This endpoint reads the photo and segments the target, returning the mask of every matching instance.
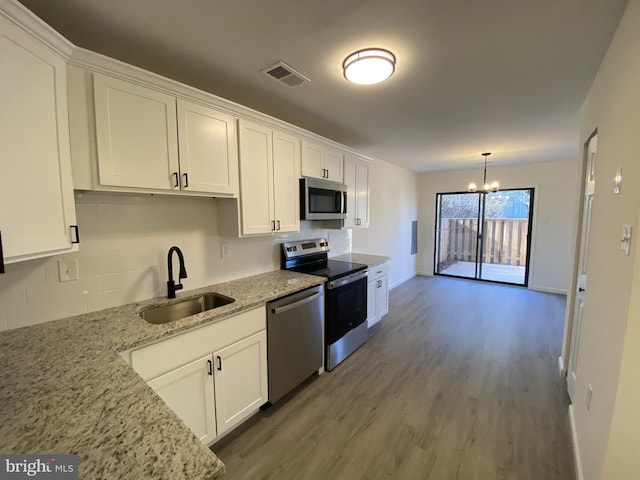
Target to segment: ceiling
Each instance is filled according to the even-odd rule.
[[[577,158],[579,141],[579,109],[629,0],[321,0],[21,0],[29,8],[75,44],[192,85],[276,117],[359,150],[371,156],[418,172],[477,167],[483,151],[492,151],[493,166]],[[379,85],[357,86],[345,81],[340,66],[347,55],[366,46],[390,49],[397,57],[396,74]],[[298,88],[288,88],[259,72],[281,59],[312,80]]]

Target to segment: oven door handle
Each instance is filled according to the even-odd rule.
[[[322,295],[322,292],[317,292],[317,293],[294,302],[290,304],[279,307],[273,308],[272,311],[273,314],[276,315],[283,313],[292,309],[300,307],[300,306],[315,300]]]
[[[365,271],[358,272],[336,280],[329,282],[327,286],[328,289],[333,289],[338,288],[363,279],[367,277],[368,271],[364,270]]]

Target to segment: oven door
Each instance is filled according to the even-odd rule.
[[[326,293],[326,308],[325,331],[326,343],[328,347],[343,337],[349,332],[366,321],[367,315],[367,271],[362,271],[328,283]]]

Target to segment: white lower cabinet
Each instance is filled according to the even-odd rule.
[[[387,314],[389,309],[388,298],[388,276],[389,268],[388,261],[380,264],[369,267],[367,298],[367,322],[369,328],[379,322],[382,317]]]
[[[222,435],[241,422],[267,401],[266,393],[268,388],[267,379],[267,363],[260,360],[266,357],[266,331],[261,332],[227,347],[214,354],[216,364],[214,376],[215,383],[216,422],[218,435]]]
[[[148,383],[153,389],[172,409],[196,435],[203,443],[210,443],[217,437],[215,411],[214,384],[212,380],[213,368],[213,355],[207,355],[151,380]]]
[[[263,306],[210,324],[131,351],[131,365],[165,402],[204,443],[210,444],[249,417],[268,401],[266,319],[266,311]]]

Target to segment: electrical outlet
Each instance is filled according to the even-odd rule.
[[[592,398],[593,394],[593,390],[591,384],[588,384],[587,388],[586,399],[586,407],[587,411],[589,411],[591,406]]]
[[[221,258],[224,258],[229,257],[230,253],[229,248],[229,244],[223,243],[220,245],[221,249]]]
[[[76,280],[78,279],[78,266],[77,259],[73,259],[71,260],[58,260],[59,278],[60,282],[64,282]]]

